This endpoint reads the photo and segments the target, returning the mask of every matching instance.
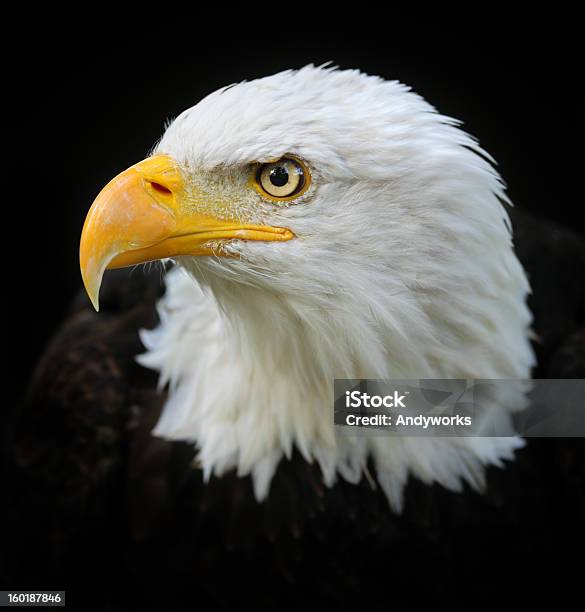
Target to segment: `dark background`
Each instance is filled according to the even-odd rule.
[[[314,6],[290,3],[245,6],[246,20],[226,4],[213,16],[208,5],[132,5],[128,22],[104,6],[71,6],[61,18],[55,5],[49,6],[50,19],[31,6],[22,20],[5,18],[8,45],[0,59],[4,103],[4,163],[1,235],[4,260],[2,287],[3,368],[0,424],[12,422],[33,367],[81,285],[78,264],[78,242],[85,213],[104,184],[117,173],[144,157],[161,134],[165,122],[218,87],[288,68],[329,61],[407,83],[445,114],[462,119],[465,127],[496,158],[514,204],[549,220],[585,232],[581,194],[582,50],[576,31],[582,21],[572,14],[522,15],[518,24],[491,5],[491,22],[481,12],[450,14],[443,8],[443,23],[433,19],[421,5],[414,17],[404,15],[403,7],[339,4],[320,16]],[[502,473],[506,506],[488,506],[488,521],[472,500],[467,523],[461,518],[468,502],[458,496],[445,505],[439,530],[444,546],[437,546],[433,529],[416,530],[420,535],[406,540],[393,561],[414,576],[418,566],[457,576],[454,566],[442,562],[437,549],[462,551],[481,561],[481,574],[499,592],[501,577],[530,599],[566,593],[577,581],[578,564],[570,563],[580,528],[582,456],[569,441],[531,444],[527,455]],[[81,456],[80,477],[69,484],[68,473],[47,462],[47,478],[39,466],[41,488],[37,491],[22,473],[9,471],[2,487],[9,519],[0,518],[0,525],[18,536],[18,556],[43,569],[42,578],[51,579],[54,562],[45,552],[59,550],[64,532],[68,590],[87,606],[87,598],[77,593],[87,583],[111,590],[123,583],[127,593],[149,596],[144,584],[167,585],[157,574],[162,566],[172,577],[183,561],[180,555],[168,563],[155,544],[143,563],[151,571],[141,575],[140,584],[128,583],[127,562],[142,558],[142,548],[128,546],[129,532],[118,532],[135,513],[127,484],[126,459],[87,493],[81,485],[96,474],[92,462],[112,457],[79,437],[86,414],[57,414],[51,430],[51,410],[44,410],[33,439],[45,458],[43,439],[68,468]],[[62,488],[80,494],[56,521],[81,532],[70,545],[66,528],[49,529]],[[180,528],[191,525],[196,494],[185,495],[187,514],[170,515]],[[481,609],[485,592],[470,582],[474,597],[462,599],[466,609]],[[0,458],[11,455],[10,436],[0,432]],[[188,465],[192,448],[175,443],[173,452]],[[479,570],[463,555],[456,560],[473,576]],[[207,531],[209,549],[220,553],[213,527]],[[151,490],[146,487],[138,505],[149,508]],[[146,434],[147,451],[164,443]],[[415,514],[426,502],[413,494]],[[0,575],[3,549],[10,537],[0,536]],[[319,576],[321,555],[308,570]],[[231,482],[222,478],[228,497],[232,496]],[[6,569],[13,574],[13,557],[8,555]],[[166,469],[156,453],[151,464]],[[219,587],[240,596],[230,583]],[[539,275],[550,287],[548,269]],[[447,593],[457,610],[456,593]],[[24,514],[15,521],[12,507]],[[553,311],[555,324],[564,311]],[[563,275],[574,280],[567,264]],[[39,588],[34,578],[25,588]],[[90,404],[88,427],[94,425]],[[20,547],[21,534],[31,533]]]
[[[8,388],[16,400],[25,389],[30,372],[80,284],[77,249],[84,214],[103,185],[117,173],[144,157],[163,131],[163,124],[219,86],[266,75],[288,68],[329,61],[407,83],[445,114],[464,120],[464,126],[496,158],[515,204],[584,232],[581,192],[576,189],[582,170],[574,150],[583,102],[578,92],[580,76],[577,41],[572,31],[570,14],[559,20],[546,14],[537,22],[508,23],[506,15],[496,15],[496,24],[486,24],[484,15],[471,16],[465,25],[452,21],[450,28],[431,20],[369,12],[363,25],[351,19],[344,26],[333,21],[334,12],[321,17],[306,14],[307,7],[284,4],[264,6],[246,22],[226,7],[220,16],[201,12],[186,16],[183,24],[168,22],[168,13],[178,14],[177,8],[147,14],[147,25],[119,23],[117,14],[108,15],[102,24],[90,14],[67,26],[50,23],[19,28],[17,41],[4,65],[14,108],[5,115],[7,133],[16,130],[5,145],[13,164],[5,181],[16,187],[16,196],[5,202],[5,244],[16,245],[5,253],[8,276],[4,284],[12,300],[4,299],[6,330],[12,342]]]

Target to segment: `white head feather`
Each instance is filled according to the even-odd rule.
[[[404,484],[410,474],[458,491],[463,479],[480,488],[485,466],[510,457],[520,442],[513,438],[336,438],[333,423],[333,379],[338,378],[527,378],[534,359],[527,337],[531,317],[525,303],[529,283],[513,252],[503,184],[479,144],[403,85],[358,73],[310,66],[218,90],[178,117],[167,130],[155,151],[172,155],[187,171],[204,178],[219,190],[253,161],[266,161],[294,153],[307,162],[314,176],[311,188],[296,204],[253,206],[258,222],[291,228],[297,238],[287,242],[233,242],[227,247],[241,258],[183,258],[167,276],[167,291],[159,306],[161,321],[157,330],[142,333],[148,352],[140,358],[142,364],[160,370],[162,383],[170,382],[170,395],[155,433],[166,438],[193,441],[206,477],[236,468],[240,475],[252,474],[257,499],[265,499],[277,464],[296,447],[308,461],[317,461],[329,486],[340,476],[352,482],[360,481],[370,457],[376,467],[378,481],[395,510],[400,510]],[[234,206],[251,206],[245,195]],[[507,399],[511,409],[521,402],[517,397]]]

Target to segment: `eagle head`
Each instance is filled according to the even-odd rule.
[[[253,477],[257,499],[264,499],[278,462],[296,448],[307,461],[318,461],[327,485],[340,476],[355,483],[373,460],[378,481],[394,509],[400,509],[403,485],[410,474],[457,490],[464,479],[481,488],[484,465],[509,458],[518,441],[512,438],[338,438],[332,423],[334,378],[520,378],[528,376],[534,359],[528,340],[530,314],[525,304],[528,282],[513,252],[503,182],[478,143],[406,86],[350,70],[309,66],[217,90],[171,122],[150,157],[118,175],[101,191],[87,215],[80,244],[81,271],[88,294],[97,309],[100,282],[106,269],[171,258],[177,265],[166,275],[167,292],[159,304],[160,326],[141,335],[147,350],[140,362],[161,372],[163,383],[170,383],[170,394],[155,434],[194,442],[207,478],[234,468]],[[511,410],[520,399],[506,398]]]

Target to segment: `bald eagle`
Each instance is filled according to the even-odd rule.
[[[179,266],[166,276],[167,292],[159,304],[161,323],[155,330],[141,334],[147,350],[139,362],[160,372],[162,384],[170,383],[170,396],[154,433],[168,439],[192,441],[206,479],[236,469],[240,476],[251,475],[257,500],[264,500],[279,462],[296,448],[307,462],[316,461],[328,486],[341,476],[354,484],[362,478],[372,457],[376,479],[396,512],[402,507],[402,490],[409,474],[458,490],[464,478],[475,487],[483,487],[483,466],[510,458],[519,440],[479,438],[373,438],[350,443],[335,438],[331,415],[333,379],[464,378],[526,378],[534,361],[528,338],[527,279],[512,249],[501,180],[475,142],[406,87],[355,72],[310,67],[220,90],[182,114],[168,127],[152,156],[118,176],[100,194],[88,214],[81,239],[80,260],[85,286],[96,309],[103,270],[171,257]]]
[[[168,127],[149,157],[115,177],[99,194],[88,213],[81,236],[80,263],[84,285],[97,314],[80,301],[39,368],[27,405],[17,449],[20,466],[68,473],[47,498],[75,518],[79,502],[99,516],[86,521],[108,527],[106,539],[133,551],[132,561],[112,561],[135,587],[146,577],[185,598],[196,591],[201,601],[232,605],[244,592],[265,604],[286,593],[283,608],[308,598],[344,604],[364,596],[373,575],[372,602],[384,602],[383,576],[392,581],[396,558],[412,562],[414,545],[442,577],[424,582],[433,597],[445,591],[460,542],[473,534],[490,550],[486,538],[511,507],[516,474],[532,477],[531,449],[520,450],[519,460],[498,471],[523,444],[517,438],[341,438],[335,435],[332,412],[334,379],[528,378],[534,366],[527,276],[514,251],[504,185],[489,156],[475,140],[404,85],[352,71],[311,66],[220,89],[180,115]],[[70,453],[46,453],[31,441],[31,421],[46,421],[46,401],[53,402],[75,436],[75,468],[69,464]],[[105,271],[153,261],[163,261],[164,288],[152,277]],[[95,538],[82,528],[74,537],[74,551]],[[512,411],[523,404],[520,391],[501,400]],[[253,576],[260,567],[265,580],[254,589]],[[469,582],[475,569],[456,564]]]

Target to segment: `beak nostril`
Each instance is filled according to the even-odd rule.
[[[162,195],[167,196],[172,194],[171,190],[166,187],[163,185],[155,181],[149,181],[150,185],[154,191]]]

